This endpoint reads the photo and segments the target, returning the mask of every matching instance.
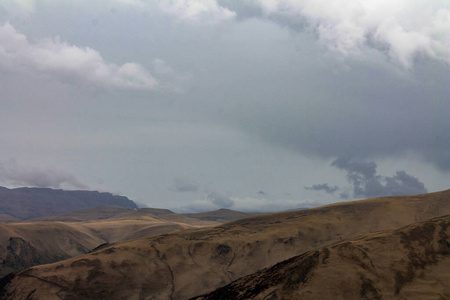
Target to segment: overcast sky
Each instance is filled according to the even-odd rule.
[[[415,194],[448,189],[450,179],[450,2],[439,0],[205,0],[155,1],[145,0],[53,0],[0,0],[0,184],[7,187],[30,186],[107,191],[127,196],[142,205],[167,208],[182,212],[211,210],[221,208],[251,211],[277,211],[378,196]]]

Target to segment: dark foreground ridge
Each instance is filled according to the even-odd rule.
[[[450,299],[450,285],[448,271],[450,267],[450,215],[411,225],[395,230],[390,230],[369,234],[354,240],[340,242],[315,250],[310,251],[235,281],[206,295],[193,298],[197,300],[254,299],[336,299],[340,297],[344,299]]]

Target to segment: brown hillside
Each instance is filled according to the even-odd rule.
[[[177,231],[183,229],[217,225],[217,222],[207,221],[181,216],[173,217],[177,214],[171,213],[161,214],[157,216],[151,215],[150,212],[155,212],[155,209],[147,209],[143,212],[137,209],[133,209],[117,207],[96,207],[72,213],[42,218],[43,219],[59,221],[41,221],[37,219],[19,222],[0,223],[0,278],[11,272],[18,271],[36,265],[55,262],[88,252],[101,244],[110,243]],[[170,216],[166,220],[163,216]],[[156,213],[164,210],[156,210]]]
[[[5,299],[177,299],[186,299],[208,292],[225,285],[236,279],[323,245],[353,238],[358,235],[389,228],[398,227],[444,215],[450,214],[450,190],[423,195],[381,198],[335,204],[313,209],[254,216],[211,228],[183,231],[120,243],[106,247],[92,253],[80,256],[58,263],[34,267],[19,273],[10,281],[4,281]]]
[[[205,296],[194,298],[199,300],[258,299],[346,299],[450,299],[450,215],[413,224],[396,230],[392,229],[366,235],[351,241],[339,242],[317,250],[310,251],[238,280]]]
[[[69,225],[61,223],[46,222],[44,223],[14,223],[0,224],[0,276],[4,276],[10,272],[16,271],[40,264],[49,263],[65,259],[81,254],[85,253],[101,244],[107,242],[87,228],[75,228]]]

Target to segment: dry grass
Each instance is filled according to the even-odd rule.
[[[26,299],[30,295],[30,299],[51,299],[57,294],[68,299],[185,299],[213,290],[243,276],[324,245],[349,240],[356,240],[357,236],[385,229],[394,228],[444,215],[450,214],[450,190],[425,195],[383,198],[341,203],[313,209],[254,216],[211,228],[188,230],[133,240],[108,246],[92,253],[57,263],[35,267],[19,273],[5,288],[5,299]],[[323,249],[317,256],[318,261],[332,260],[338,248],[328,248],[329,253]],[[370,286],[375,286],[374,279],[367,276],[361,281],[367,294],[377,298]],[[406,291],[409,278],[402,273],[402,277],[398,277],[396,282],[404,282],[401,289]],[[301,272],[291,279],[290,287],[305,279]],[[363,256],[360,263],[367,264]],[[359,281],[358,292],[361,285]]]

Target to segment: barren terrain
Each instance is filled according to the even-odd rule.
[[[307,257],[310,250],[341,242],[331,247],[329,261],[340,260],[348,245],[348,255],[361,255],[352,245],[358,241],[370,240],[378,236],[383,240],[383,234],[377,233],[371,236],[356,238],[358,236],[383,230],[387,231],[414,223],[425,222],[430,219],[450,214],[450,190],[422,195],[380,198],[340,203],[312,209],[253,216],[210,228],[192,229],[137,239],[105,246],[93,252],[56,263],[33,267],[3,281],[3,299],[186,299],[210,292],[239,278],[306,252],[302,257]],[[405,264],[399,263],[399,276],[407,276],[403,279],[405,289],[408,283],[408,262],[404,256]],[[435,224],[437,233],[445,232],[446,218]],[[378,281],[364,272],[364,278],[369,278],[378,290]],[[417,244],[426,241],[419,234]],[[323,256],[327,250],[315,250]],[[401,257],[402,249],[398,252],[394,258]],[[425,283],[429,275],[423,274]],[[354,286],[362,282],[360,277]],[[397,247],[394,242],[388,247]],[[378,264],[375,257],[372,264]],[[406,247],[404,242],[398,247]],[[410,243],[416,243],[412,238]]]
[[[396,229],[390,229],[365,235],[355,239],[335,243],[329,246],[310,251],[238,280],[205,296],[194,298],[199,300],[254,299],[346,299],[450,299],[450,239],[450,215]]]
[[[91,208],[65,214],[43,217],[24,221],[0,223],[0,277],[36,265],[55,262],[75,256],[86,253],[100,245],[177,231],[190,228],[196,228],[221,224],[220,222],[204,220],[200,218],[216,219],[218,215],[225,214],[229,219],[238,218],[244,213],[229,211],[212,212],[200,214],[198,219],[197,214],[185,215],[175,214],[169,210],[148,208],[139,209],[107,206]]]

